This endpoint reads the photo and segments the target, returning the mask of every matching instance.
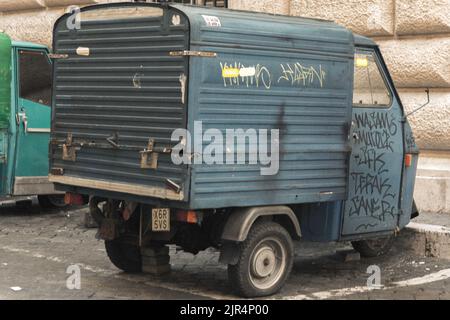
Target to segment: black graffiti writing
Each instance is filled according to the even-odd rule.
[[[355,114],[354,119],[356,127],[353,132],[357,138],[354,145],[355,150],[353,168],[351,175],[352,188],[349,203],[349,217],[366,217],[369,219],[357,219],[358,223],[353,226],[355,231],[362,230],[371,230],[390,219],[394,219],[397,210],[398,202],[396,191],[391,181],[391,176],[389,171],[388,156],[395,151],[395,141],[393,138],[398,132],[398,126],[393,115],[387,112],[368,112]]]
[[[370,223],[366,224],[362,224],[358,226],[355,230],[357,231],[361,229],[367,230],[367,229],[376,227],[379,224],[375,223],[372,224]]]
[[[410,132],[406,135],[405,139],[407,148],[410,149],[415,148],[416,146],[416,142],[414,137],[412,133]]]
[[[378,221],[382,222],[386,221],[387,216],[394,218],[396,209],[395,205],[393,205],[388,201],[375,198],[371,197],[359,196],[359,195],[352,198],[351,201],[352,207],[349,213],[349,217],[356,216],[360,217],[362,215],[370,217]]]
[[[392,187],[390,183],[389,178],[382,177],[382,175],[373,175],[361,172],[355,172],[351,174],[354,184],[354,193],[357,194],[373,195],[374,194],[381,195],[385,199],[389,197],[391,198],[395,198],[395,194],[391,193]]]
[[[390,118],[388,113],[374,112],[370,113],[356,114],[355,116],[356,124],[359,129],[365,128],[370,130],[387,129],[391,135],[395,135],[398,129],[394,117]]]
[[[360,139],[358,143],[369,147],[373,147],[377,149],[382,149],[394,152],[393,151],[393,146],[394,142],[391,140],[391,136],[389,131],[387,129],[380,131],[367,131],[365,130],[355,131],[358,135]]]
[[[389,171],[385,167],[386,163],[383,159],[384,153],[379,153],[373,148],[362,147],[359,154],[355,156],[357,165],[359,167],[363,166],[370,170],[379,174]]]

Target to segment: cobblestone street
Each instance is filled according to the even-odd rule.
[[[226,267],[218,264],[218,253],[211,250],[195,256],[171,248],[172,273],[160,278],[148,275],[128,275],[115,268],[106,255],[103,242],[95,239],[96,229],[85,229],[82,223],[84,209],[40,213],[39,205],[28,208],[1,208],[0,213],[0,299],[235,299],[227,280]],[[341,252],[351,248],[346,245],[297,243],[295,266],[286,286],[279,294],[268,299],[450,299],[450,261],[416,256],[396,248],[386,257],[348,262],[344,262]],[[66,288],[67,268],[73,264],[79,264],[81,271],[81,290],[70,290]],[[367,287],[367,269],[371,264],[381,267],[381,280],[383,288],[378,290]],[[12,287],[21,287],[15,292]]]

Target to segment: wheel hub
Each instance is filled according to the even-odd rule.
[[[256,277],[261,278],[267,277],[274,272],[276,265],[276,257],[274,252],[272,248],[266,246],[261,248],[256,252],[254,256],[254,260],[252,264],[253,268],[253,273]]]

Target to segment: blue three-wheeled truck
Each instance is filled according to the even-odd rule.
[[[414,214],[413,193],[418,156],[418,150],[403,107],[378,46],[373,42],[329,21],[191,6],[137,3],[118,3],[82,8],[77,29],[67,22],[74,17],[66,13],[54,26],[54,61],[50,158],[50,179],[59,190],[68,192],[66,199],[75,199],[80,195],[90,195],[90,212],[99,225],[99,236],[105,240],[107,253],[114,264],[124,271],[138,272],[144,269],[157,273],[167,271],[168,262],[166,245],[173,244],[195,254],[210,247],[220,249],[220,262],[228,265],[229,278],[238,293],[247,297],[271,295],[283,286],[294,264],[294,240],[315,241],[351,241],[355,249],[367,257],[383,254],[389,249],[396,234],[407,225]]]

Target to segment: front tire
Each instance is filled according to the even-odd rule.
[[[107,239],[105,242],[105,248],[108,256],[111,262],[118,268],[122,270],[127,273],[138,273],[142,272],[142,259],[140,250],[139,246],[124,242],[117,239],[109,241]]]
[[[56,194],[54,195],[38,195],[38,201],[40,206],[45,209],[65,208],[67,205],[64,201],[64,194]]]
[[[228,276],[232,287],[236,290],[239,295],[249,298],[254,297],[268,296],[276,293],[282,288],[292,269],[294,257],[294,251],[292,239],[287,231],[279,224],[269,221],[257,222],[251,229],[246,240],[239,245],[239,259],[237,265],[228,265]]]
[[[395,238],[393,235],[391,236],[381,238],[357,241],[352,242],[353,248],[360,253],[362,257],[367,258],[377,257],[385,254],[389,252],[393,245]]]

